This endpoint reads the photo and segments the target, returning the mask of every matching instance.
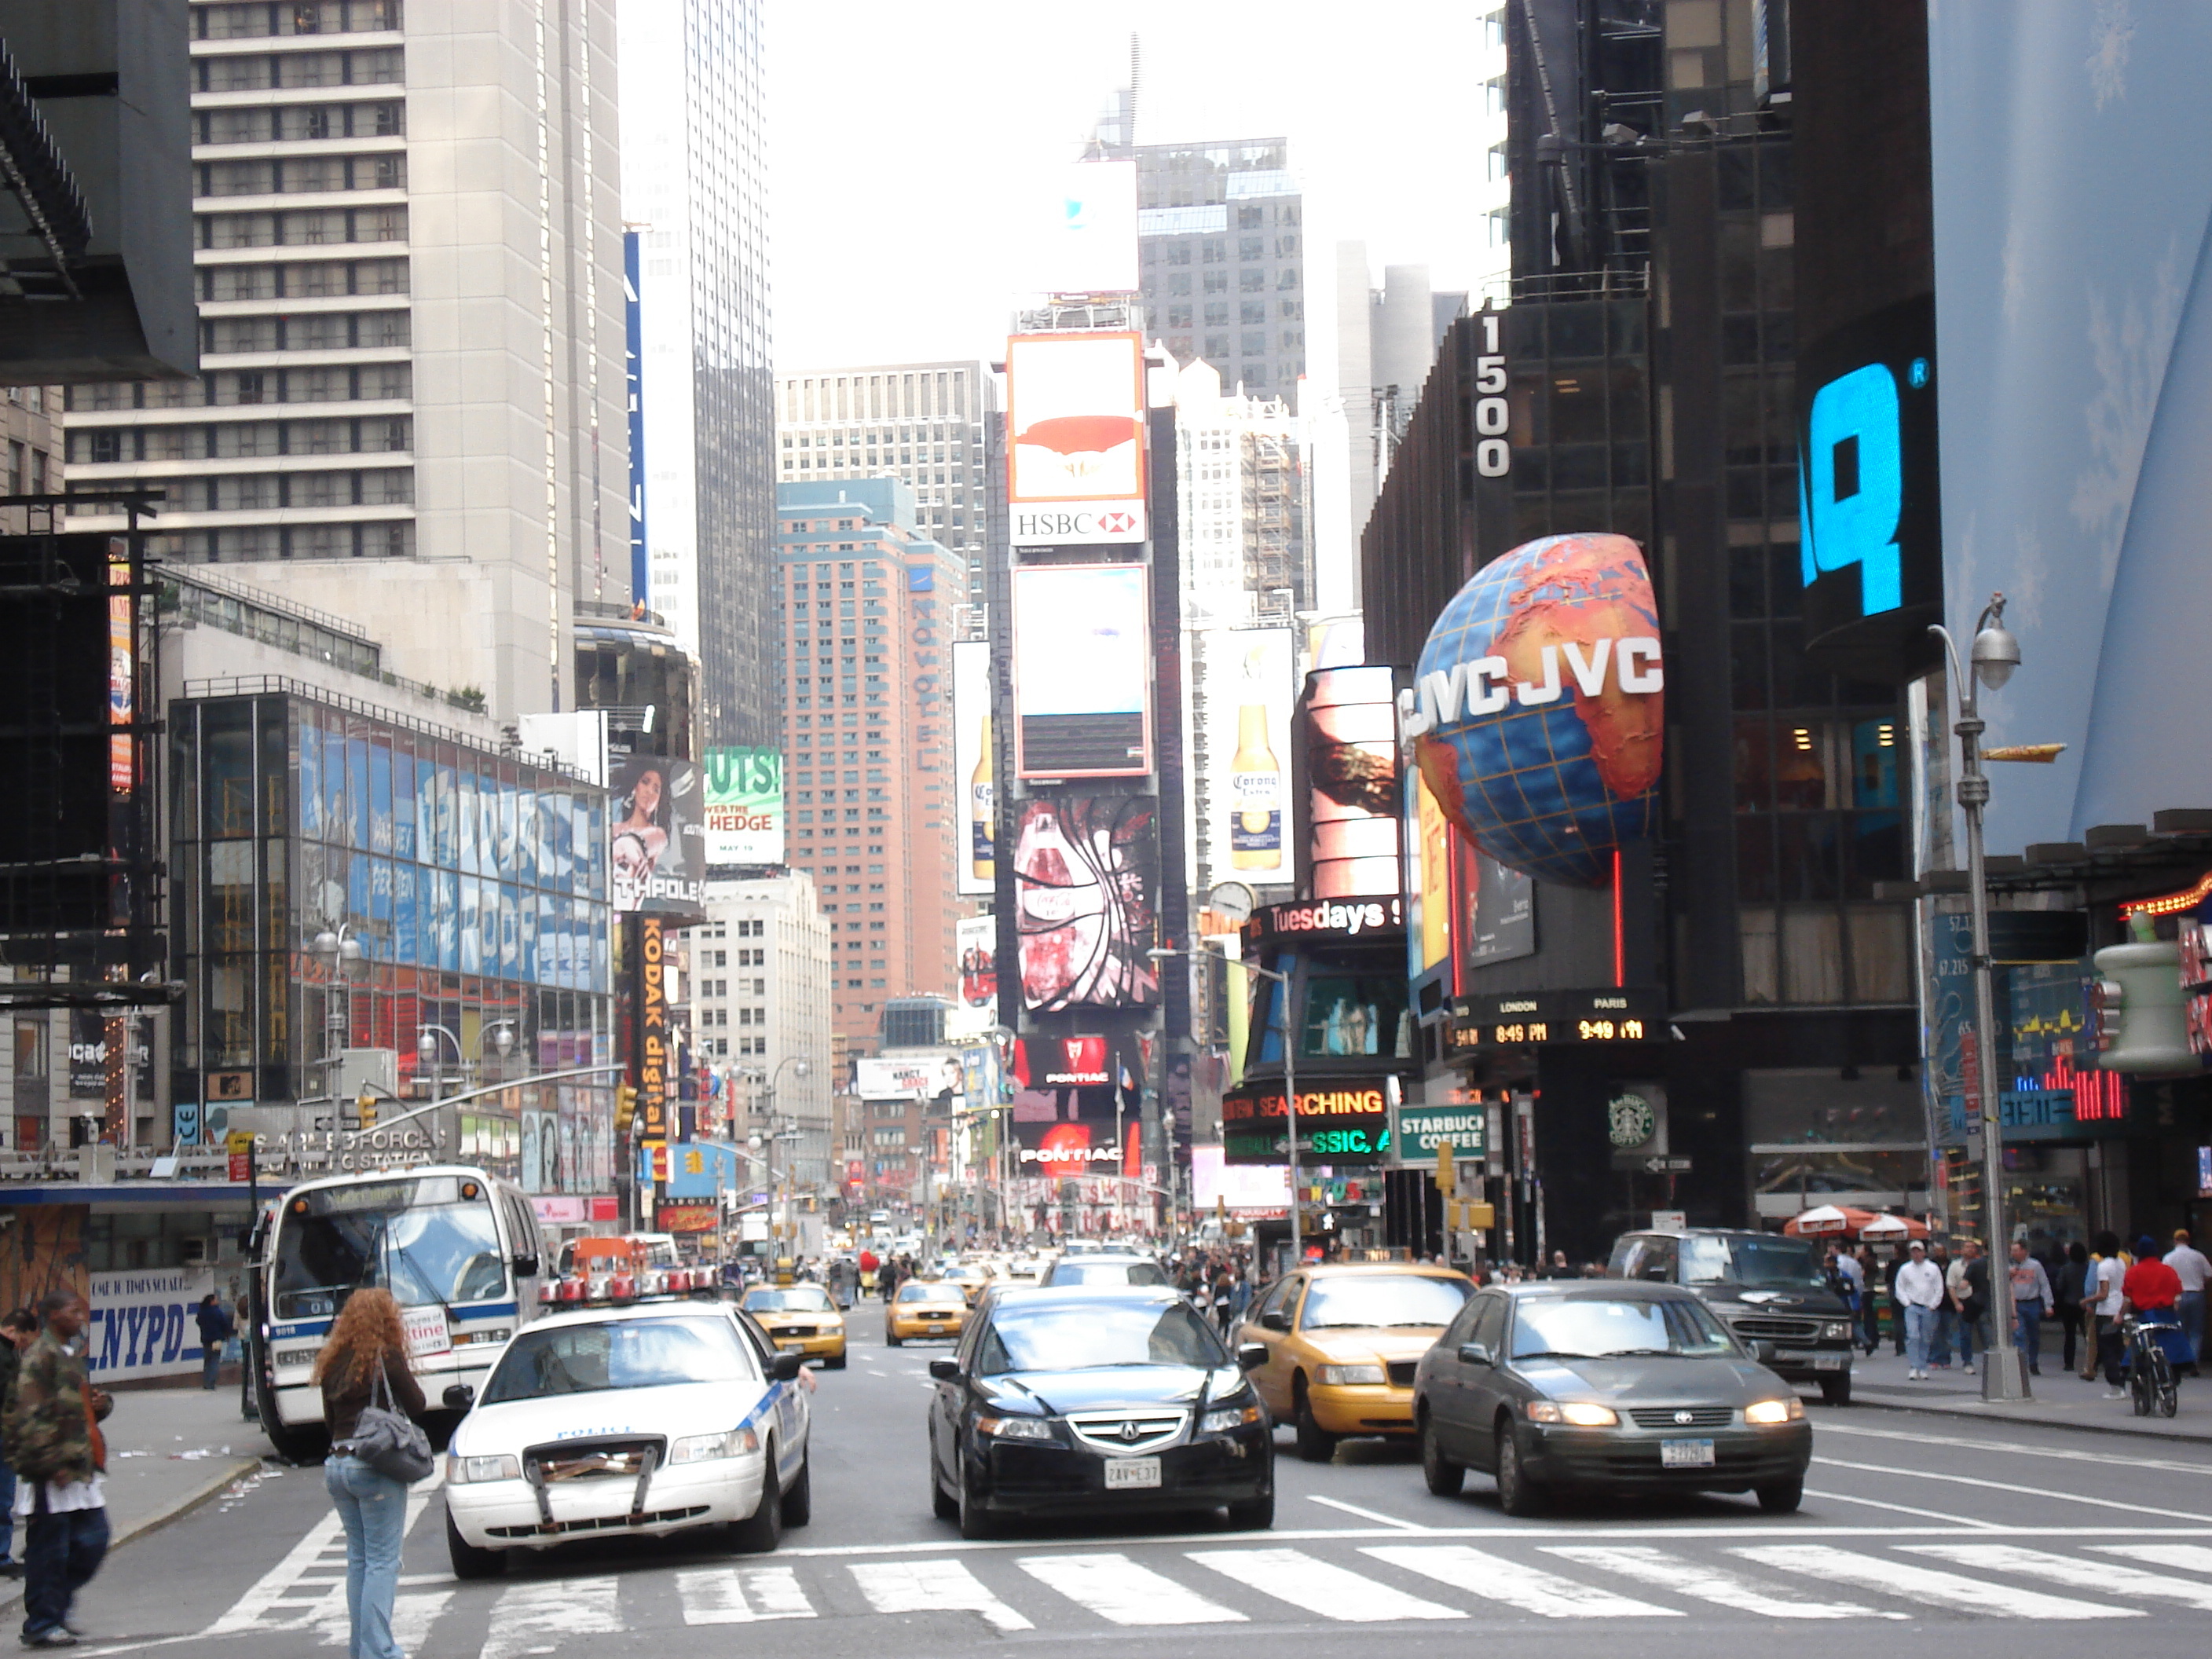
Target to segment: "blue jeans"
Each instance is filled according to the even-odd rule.
[[[14,1538],[13,1507],[18,1480],[11,1468],[0,1463],[0,1560],[5,1560],[12,1554]]]
[[[104,1507],[47,1514],[34,1514],[27,1519],[25,1555],[25,1620],[21,1632],[27,1639],[40,1637],[64,1624],[76,1593],[97,1572],[109,1545],[109,1524]]]
[[[2188,1338],[2192,1355],[2200,1361],[2203,1356],[2205,1316],[2205,1292],[2184,1291],[2176,1304],[2176,1310],[2183,1330]]]
[[[222,1342],[204,1344],[204,1389],[210,1391],[215,1390],[218,1384],[218,1377],[224,1346]]]
[[[347,1601],[350,1623],[349,1659],[405,1659],[391,1631],[409,1495],[404,1483],[380,1474],[365,1461],[334,1453],[325,1463],[325,1485],[340,1516],[347,1540]]]
[[[2025,1357],[2025,1362],[2032,1370],[2039,1368],[2039,1351],[2040,1328],[2044,1315],[2044,1305],[2039,1300],[2015,1302],[2015,1343]]]
[[[1951,1352],[1956,1323],[1956,1310],[1947,1303],[1934,1311],[1935,1320],[1929,1350],[1929,1363],[1938,1366],[1948,1367],[1951,1360]]]
[[[1971,1316],[1954,1310],[1963,1365],[1970,1366],[1973,1364],[1978,1338],[1985,1358],[1987,1350],[1992,1346],[1988,1312],[1983,1311]]]
[[[1930,1339],[1936,1325],[1937,1310],[1916,1304],[1905,1304],[1904,1308],[1908,1366],[1912,1370],[1923,1370],[1928,1368]]]

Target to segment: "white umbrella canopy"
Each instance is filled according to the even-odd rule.
[[[1822,1206],[1801,1212],[1787,1224],[1785,1231],[1802,1235],[1845,1232],[1850,1229],[1853,1218],[1842,1209],[1834,1206]]]

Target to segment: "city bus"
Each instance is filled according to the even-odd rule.
[[[479,1389],[507,1339],[538,1312],[544,1241],[530,1201],[519,1188],[475,1166],[428,1164],[303,1182],[270,1206],[252,1243],[246,1357],[261,1423],[279,1454],[295,1462],[313,1459],[326,1446],[320,1392],[312,1377],[314,1362],[344,1298],[355,1289],[374,1285],[391,1291],[401,1305],[415,1375],[434,1412],[455,1383]]]

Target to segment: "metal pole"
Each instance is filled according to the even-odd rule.
[[[1297,1104],[1295,1060],[1297,1031],[1291,1007],[1291,976],[1255,969],[1276,981],[1281,988],[1281,1017],[1285,1042],[1284,1058],[1288,1130],[1287,1143],[1287,1165],[1290,1189],[1290,1231],[1293,1268],[1304,1262],[1299,1189]]]

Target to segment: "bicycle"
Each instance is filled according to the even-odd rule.
[[[2139,1316],[2131,1313],[2124,1319],[2123,1328],[2127,1346],[2128,1387],[2136,1415],[2146,1417],[2155,1414],[2171,1418],[2178,1413],[2178,1364],[2168,1345],[2178,1344],[2185,1350],[2186,1338],[2176,1319]]]

